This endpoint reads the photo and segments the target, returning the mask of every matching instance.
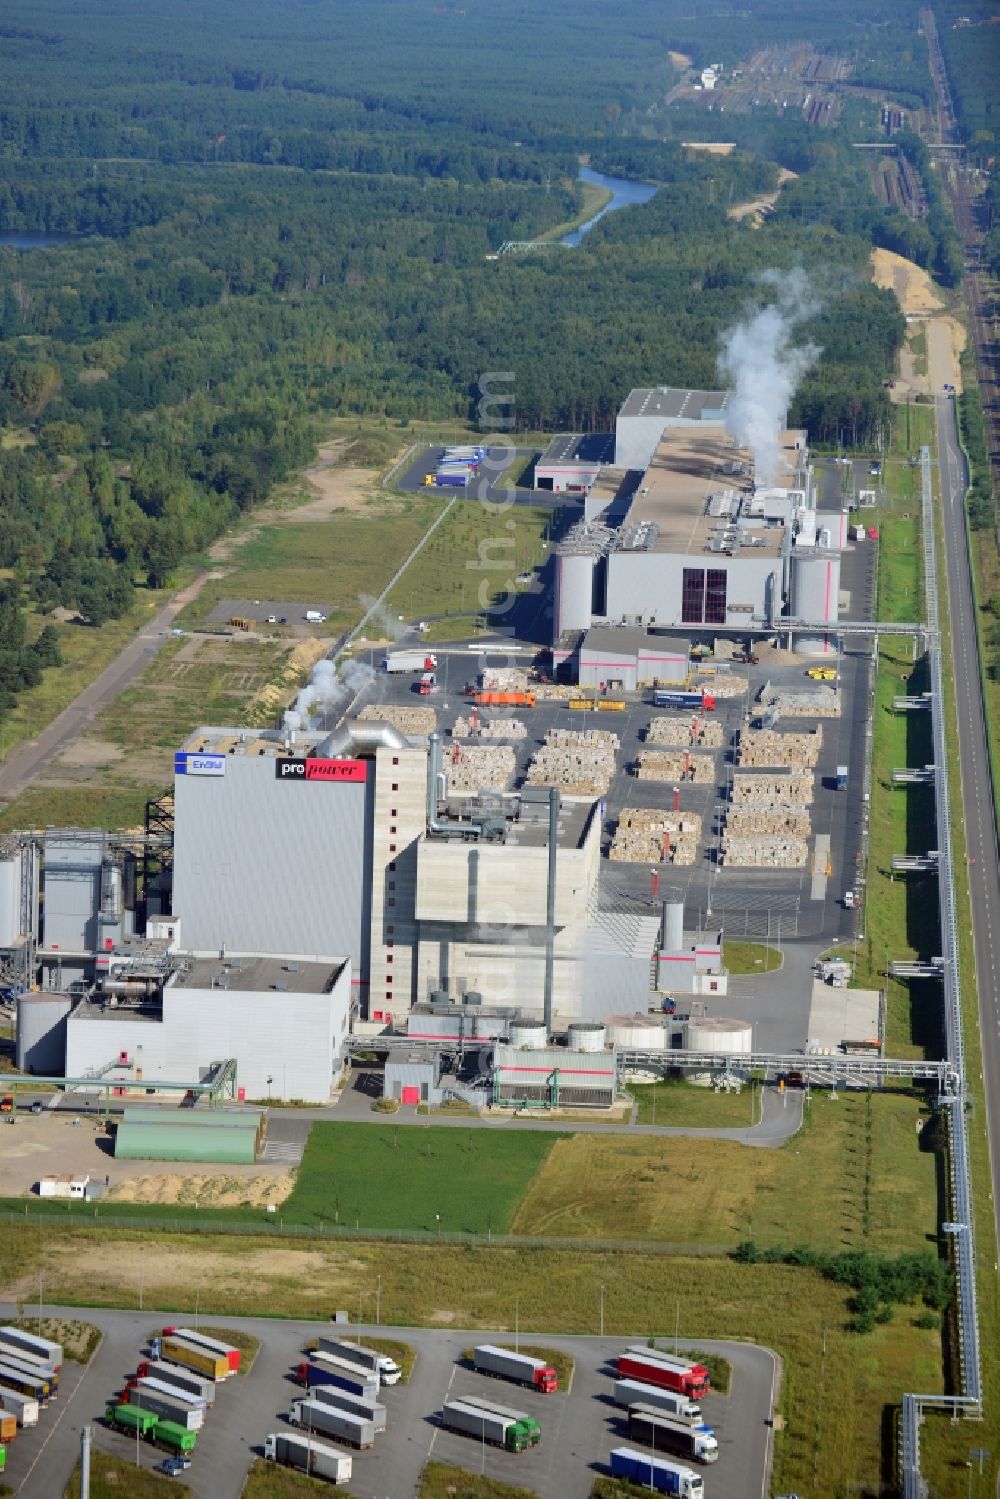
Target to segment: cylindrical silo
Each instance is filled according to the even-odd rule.
[[[607,1041],[606,1028],[603,1024],[595,1022],[575,1022],[568,1025],[567,1044],[570,1049],[582,1052],[600,1052],[606,1048]]]
[[[588,554],[564,553],[557,558],[557,587],[556,638],[568,631],[590,630],[592,621],[594,557]]]
[[[14,848],[0,860],[0,948],[15,946],[20,935],[20,899],[22,860],[22,852],[20,848]]]
[[[16,1064],[18,1071],[51,1077],[65,1075],[66,1061],[66,1020],[72,1008],[72,1001],[68,996],[44,992],[20,995],[17,1002]]]
[[[688,1025],[685,1038],[685,1050],[726,1054],[749,1054],[752,1049],[752,1025],[742,1020],[722,1017],[712,1018],[703,1017],[691,1020]]]
[[[666,953],[679,953],[683,946],[683,933],[684,905],[682,899],[673,898],[663,901],[662,950]]]
[[[631,1015],[617,1015],[606,1017],[605,1024],[607,1042],[625,1050],[640,1051],[666,1051],[670,1045],[670,1025],[655,1015],[636,1014]]]
[[[790,582],[791,606],[790,611],[793,617],[819,623],[837,623],[839,609],[840,557],[836,554],[812,555],[798,554],[792,557]]]
[[[545,1026],[539,1023],[514,1021],[510,1024],[507,1031],[509,1046],[516,1048],[530,1050],[542,1050],[548,1045],[548,1036]]]

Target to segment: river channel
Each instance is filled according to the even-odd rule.
[[[598,213],[561,239],[559,243],[572,247],[578,246],[587,233],[606,215],[624,208],[648,202],[656,193],[657,187],[651,184],[606,176],[589,168],[584,167],[579,170],[578,177],[580,181],[596,185],[612,192],[613,196]]]

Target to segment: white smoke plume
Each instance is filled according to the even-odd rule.
[[[783,466],[778,438],[787,420],[788,406],[801,379],[822,353],[815,343],[793,344],[795,330],[818,311],[818,301],[803,270],[799,268],[786,273],[768,271],[758,279],[775,294],[767,305],[754,307],[742,320],[721,335],[722,348],[718,361],[719,373],[730,391],[725,420],[728,433],[753,455],[757,486],[774,485]]]
[[[382,632],[383,638],[393,641],[400,639],[407,631],[407,625],[391,614],[386,607],[372,597],[365,594],[359,594],[359,601],[364,609],[369,612],[369,622],[375,624]]]
[[[317,728],[321,719],[340,710],[374,680],[375,674],[371,667],[359,661],[348,661],[337,668],[331,660],[324,658],[314,665],[309,683],[299,690],[293,708],[286,711],[283,718],[284,728],[294,730],[302,727]]]

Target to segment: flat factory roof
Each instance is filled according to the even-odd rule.
[[[560,434],[552,438],[536,465],[536,469],[541,468],[577,465],[586,469],[592,468],[595,464],[608,465],[614,462],[615,434]]]
[[[728,392],[665,387],[639,388],[632,390],[620,409],[619,416],[624,417],[648,417],[681,418],[691,420],[704,420],[706,413],[717,413],[725,409],[729,396]]]
[[[222,987],[235,992],[262,992],[272,990],[299,993],[324,993],[330,989],[343,967],[343,963],[313,962],[268,957],[240,958],[235,956],[221,961],[218,957],[187,959],[184,972],[173,982],[174,989],[206,989]]]
[[[731,522],[729,517],[708,515],[710,497],[730,489],[748,497],[752,489],[745,476],[734,470],[750,456],[738,449],[724,427],[717,425],[670,429],[662,437],[626,520],[628,529],[646,523],[658,528],[649,549],[656,553],[711,554],[723,550],[712,546],[713,537],[722,535]],[[785,535],[784,526],[760,524],[741,529],[743,555],[780,555]],[[801,433],[783,432],[780,438],[781,451],[788,457],[792,476],[801,457]]]
[[[318,732],[296,731],[294,744],[290,748],[286,746],[286,734],[282,731],[232,727],[202,726],[190,734],[180,748],[182,752],[193,754],[234,755],[253,757],[305,756],[329,736],[329,731]]]
[[[673,635],[655,634],[641,628],[632,626],[594,626],[585,633],[582,651],[614,651],[637,656],[642,652],[659,656],[671,655],[687,658],[690,654],[691,641]],[[581,689],[581,695],[586,695],[586,689]]]

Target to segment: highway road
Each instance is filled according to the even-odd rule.
[[[587,1499],[596,1472],[605,1471],[610,1449],[625,1439],[620,1416],[611,1402],[612,1373],[608,1364],[625,1343],[646,1337],[640,1329],[618,1337],[566,1337],[520,1330],[521,1342],[563,1349],[576,1360],[570,1391],[546,1397],[478,1375],[462,1362],[463,1351],[483,1336],[481,1330],[368,1327],[359,1332],[399,1337],[415,1348],[418,1360],[410,1383],[384,1391],[389,1424],[371,1451],[355,1454],[350,1491],[362,1499],[409,1499],[428,1456],[530,1488],[543,1499]],[[64,1314],[97,1323],[105,1337],[100,1349],[84,1371],[68,1364],[58,1400],[44,1410],[38,1428],[21,1432],[11,1446],[5,1480],[22,1499],[48,1499],[62,1492],[78,1456],[81,1425],[91,1423],[95,1448],[151,1468],[163,1454],[98,1424],[106,1400],[136,1366],[145,1339],[165,1318],[152,1312],[71,1309]],[[250,1374],[224,1384],[199,1436],[195,1459],[183,1479],[198,1499],[238,1499],[248,1467],[268,1432],[287,1430],[283,1418],[298,1390],[288,1377],[316,1323],[226,1317],[224,1323],[255,1334],[263,1344]],[[761,1499],[769,1493],[773,1410],[780,1378],[779,1360],[769,1350],[750,1345],[698,1339],[697,1349],[727,1357],[734,1370],[730,1396],[711,1395],[702,1402],[705,1416],[718,1434],[721,1458],[709,1476],[710,1492],[731,1499]],[[436,1418],[447,1395],[478,1394],[527,1410],[541,1421],[544,1439],[538,1448],[515,1456],[441,1429]],[[491,1334],[499,1342],[514,1343],[511,1334]],[[0,1316],[13,1316],[16,1308],[0,1305]],[[45,1315],[60,1315],[60,1308],[44,1307]],[[594,1306],[595,1327],[602,1313]]]
[[[987,1108],[987,1138],[990,1145],[994,1219],[1000,1233],[1000,1158],[992,1146],[1000,1126],[1000,907],[1000,858],[977,643],[975,612],[963,506],[967,482],[965,459],[959,446],[954,400],[942,396],[936,399],[936,411],[941,497],[951,633],[953,682],[960,713],[959,758],[962,786],[962,803],[970,877],[970,915],[976,963],[984,1086]]]

